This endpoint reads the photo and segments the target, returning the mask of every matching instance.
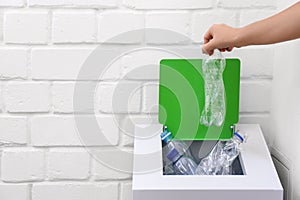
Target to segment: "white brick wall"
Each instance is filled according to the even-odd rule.
[[[4,13],[0,12],[0,28],[3,30],[3,14]],[[0,39],[2,42],[3,38],[3,32],[2,30],[0,33]]]
[[[264,46],[262,47],[248,47],[234,50],[232,53],[226,53],[226,57],[239,58],[241,61],[241,76],[244,78],[272,78],[273,72],[274,58],[273,60],[274,54],[274,49]]]
[[[241,82],[240,105],[240,111],[243,112],[269,112],[270,110],[270,103],[269,103],[271,99],[271,82],[269,81],[262,81],[256,82],[249,81],[245,82]]]
[[[26,12],[18,11],[14,11],[5,13],[4,26],[4,41],[7,43],[18,43],[39,44],[43,44],[47,43],[48,37],[48,11],[37,11],[31,10],[33,11],[24,11]]]
[[[125,12],[109,12],[105,13],[100,13],[98,17],[98,41],[104,43],[138,43],[142,42],[143,38],[143,33],[141,32],[136,32],[136,33],[129,36],[119,37],[115,37],[119,35],[119,34],[144,28],[144,19],[143,15],[139,13]]]
[[[159,95],[159,85],[154,83],[149,83],[145,85],[144,84],[143,91],[143,105],[142,112],[149,113],[158,113],[159,101],[158,103]]]
[[[180,57],[174,55],[174,54],[159,48],[157,49],[148,49],[141,51],[135,51],[122,57],[121,59],[122,75],[123,78],[133,80],[159,80],[159,63],[161,59],[166,58],[178,58]]]
[[[50,87],[49,83],[41,82],[11,82],[7,84],[5,91],[4,97],[6,105],[6,108],[8,112],[45,112],[49,111],[50,107]]]
[[[236,11],[226,10],[211,10],[207,11],[195,12],[192,17],[192,34],[191,36],[194,42],[203,42],[203,35],[209,28],[212,24],[218,24],[222,23],[227,24],[231,26],[237,26],[237,24],[238,16]]]
[[[124,153],[120,153],[120,152],[119,148],[118,150],[114,149],[116,150],[111,150],[93,151],[92,170],[92,175],[94,180],[112,180],[116,179],[120,180],[122,179],[126,180],[131,178],[131,172],[128,170],[132,168],[133,157],[131,152],[129,151],[124,150]]]
[[[276,0],[271,0],[259,1],[245,0],[241,1],[233,0],[218,0],[218,4],[220,7],[233,8],[248,8],[259,7],[257,8],[266,7],[274,7],[272,8],[276,7]]]
[[[49,7],[53,6],[68,7],[72,7],[85,8],[89,7],[102,8],[113,8],[117,6],[117,0],[28,0],[28,5],[34,7],[44,7],[49,6]]]
[[[246,11],[242,11],[240,15],[240,26],[244,26],[251,23],[256,22],[258,20],[260,20],[271,16],[275,14],[277,12],[274,10],[244,10]]]
[[[92,161],[94,162],[93,172],[93,176],[95,180],[108,180],[119,179],[117,180],[125,179],[129,179],[131,178],[131,174],[127,173],[120,172],[116,170],[102,164],[98,161],[94,161],[96,160]]]
[[[0,98],[1,96],[0,101],[0,114],[3,110],[3,99],[2,88],[2,84],[0,84]]]
[[[48,164],[47,168],[48,172],[47,173],[47,177],[52,180],[59,180],[74,179],[83,180],[88,178],[89,176],[90,161],[90,157],[89,153],[84,150],[72,149],[68,149],[62,150],[58,149],[54,149],[49,151],[47,157],[48,159],[47,164]]]
[[[51,47],[49,48],[33,48],[31,55],[31,63],[32,75],[33,79],[57,80],[75,80],[78,75],[80,68],[91,52],[94,48],[69,48]]]
[[[130,116],[122,117],[120,120],[120,124],[119,128],[122,136],[121,139],[122,139],[121,144],[123,146],[133,146],[134,138],[135,135],[134,134],[135,125],[149,124],[150,127],[152,123],[153,124],[156,124],[158,120],[157,115],[141,115],[137,116],[133,115],[128,115]]]
[[[189,26],[190,25],[189,21],[190,13],[182,11],[183,12],[153,12],[146,15],[146,23],[145,27],[149,29],[166,29],[168,30],[176,33],[176,35],[167,33],[163,33],[155,31],[150,31],[146,32],[146,38],[145,38],[147,43],[161,44],[168,43],[183,43],[188,42]]]
[[[122,183],[121,186],[121,199],[124,200],[132,200],[132,184],[130,183]]]
[[[34,150],[23,148],[19,149],[7,149],[3,150],[2,155],[1,170],[2,174],[0,179],[5,182],[14,182],[35,181],[40,181],[44,179],[45,169],[44,164],[45,166],[44,153],[42,150]]]
[[[167,0],[163,1],[157,0],[152,0],[151,2],[147,0],[124,0],[124,4],[134,9],[198,9],[209,8],[213,6],[213,2],[210,0],[204,0],[200,1],[196,0],[188,0],[184,1],[178,0]]]
[[[73,146],[82,145],[76,131],[73,117],[57,116],[34,116],[31,121],[31,141],[33,146]]]
[[[72,183],[59,183],[55,184],[54,183],[50,184],[38,184],[33,186],[32,191],[32,200],[52,200],[55,195],[57,200],[83,200],[81,199],[97,200],[101,197],[105,197],[105,199],[110,200],[114,200],[118,198],[118,185],[114,183],[104,183],[100,184],[94,183],[95,184]]]
[[[3,79],[20,78],[24,79],[27,78],[27,70],[28,72],[27,65],[28,53],[27,49],[23,48],[3,48],[1,49],[0,50],[0,78]]]
[[[178,56],[160,49],[166,47],[177,47],[182,53],[187,48],[194,48],[187,53],[195,58],[201,57],[201,47],[197,43],[203,40],[203,33],[214,23],[224,23],[234,26],[242,26],[275,13],[276,0],[261,1],[241,0],[128,0],[0,0],[0,166],[0,200],[80,200],[84,199],[131,200],[131,173],[123,172],[132,168],[132,158],[123,156],[117,149],[129,152],[133,150],[134,124],[157,124],[159,65],[161,58],[178,58]],[[236,49],[231,53],[227,53],[225,57],[237,57],[241,59],[242,66],[241,70],[242,80],[241,84],[240,119],[241,123],[261,123],[269,141],[271,137],[269,125],[274,58],[274,51],[271,46],[255,47]],[[144,44],[154,45],[156,49],[138,50],[127,53],[114,61],[108,69],[98,78],[96,72],[77,79],[80,71],[92,52],[100,45],[105,49],[94,55],[93,60],[102,55],[104,60],[114,56],[126,48],[139,47]],[[88,103],[85,94],[79,97],[79,108],[74,109],[74,98],[75,84],[79,84],[86,94],[90,91],[92,97]],[[109,167],[94,157],[94,152],[104,154],[110,163],[117,163],[121,171]],[[167,29],[185,36],[176,36],[169,34],[152,32],[143,28]],[[102,61],[97,60],[93,64],[98,73],[105,68]],[[90,120],[96,120],[97,128],[93,127]],[[124,33],[137,30],[130,35]]]
[[[0,197],[1,199],[18,200],[28,200],[29,189],[28,185],[24,184],[13,184],[7,185],[1,184],[0,187]]]
[[[52,86],[52,97],[53,109],[55,113],[70,113],[77,112],[88,113],[92,113],[94,108],[92,103],[90,104],[84,102],[76,107],[74,111],[74,105],[73,107],[74,101],[73,102],[74,97],[75,87],[79,87],[86,91],[90,91],[92,94],[95,89],[93,86],[95,85],[88,82],[77,82],[79,83],[73,82],[64,82],[60,81],[62,82],[54,82]]]
[[[0,128],[1,132],[0,137],[0,145],[3,144],[8,144],[6,145],[15,144],[26,144],[27,142],[27,119],[26,117],[0,116]]]
[[[141,95],[142,85],[138,82],[129,82],[125,81],[127,82],[111,83],[100,83],[98,89],[99,106],[99,110],[104,113],[136,113],[140,112],[141,106]]]
[[[76,11],[55,11],[53,14],[53,19],[52,23],[53,23],[52,35],[54,43],[77,43],[84,42],[89,43],[95,41],[96,27],[95,28],[96,20],[95,11],[84,11],[80,12]]]
[[[113,118],[109,116],[97,116],[96,119],[98,123],[99,127],[103,134],[103,135],[99,132],[96,133],[100,138],[93,137],[88,140],[84,138],[83,139],[84,135],[80,135],[76,127],[75,120],[73,116],[68,116],[53,115],[49,116],[36,116],[32,118],[31,123],[31,140],[33,146],[107,146],[116,145],[118,142],[119,134],[118,129],[115,123]],[[79,116],[80,120],[84,123],[89,120],[93,116]],[[84,124],[86,128],[88,128],[88,124]],[[104,137],[107,141],[102,138],[100,137]]]
[[[20,7],[24,6],[25,2],[24,0],[3,0],[0,2],[0,6],[3,7]]]

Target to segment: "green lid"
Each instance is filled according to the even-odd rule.
[[[169,131],[172,132],[174,138],[184,140],[212,140],[227,139],[231,138],[233,133],[231,127],[238,122],[239,114],[239,98],[240,76],[240,63],[239,59],[226,59],[226,66],[223,75],[226,111],[224,123],[220,126],[212,126],[208,127],[204,125],[200,124],[200,117],[205,104],[204,81],[202,77],[202,59],[192,59],[188,60],[180,59],[165,59],[160,61],[160,74],[159,97],[159,122],[162,124],[167,126]]]

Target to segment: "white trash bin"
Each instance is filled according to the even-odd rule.
[[[283,189],[272,161],[270,154],[259,125],[255,124],[243,124],[237,125],[237,129],[249,136],[248,140],[243,146],[239,159],[243,173],[243,175],[217,175],[213,176],[195,175],[163,175],[162,149],[162,145],[160,137],[160,133],[153,133],[162,127],[161,123],[149,128],[149,125],[141,126],[137,126],[135,129],[134,154],[133,194],[133,200],[225,200],[283,200]]]

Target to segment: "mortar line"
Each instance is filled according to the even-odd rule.
[[[32,190],[33,184],[29,184],[28,187],[28,197],[27,195],[28,200],[32,200]]]

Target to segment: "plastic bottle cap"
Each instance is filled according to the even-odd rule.
[[[161,135],[161,140],[165,143],[168,141],[172,139],[172,136],[171,132],[170,132],[167,130],[165,130]]]
[[[162,139],[167,135],[169,131],[167,129],[165,130],[161,133],[161,139]]]
[[[238,137],[242,142],[244,141],[244,137],[237,132],[234,132],[234,135]]]

